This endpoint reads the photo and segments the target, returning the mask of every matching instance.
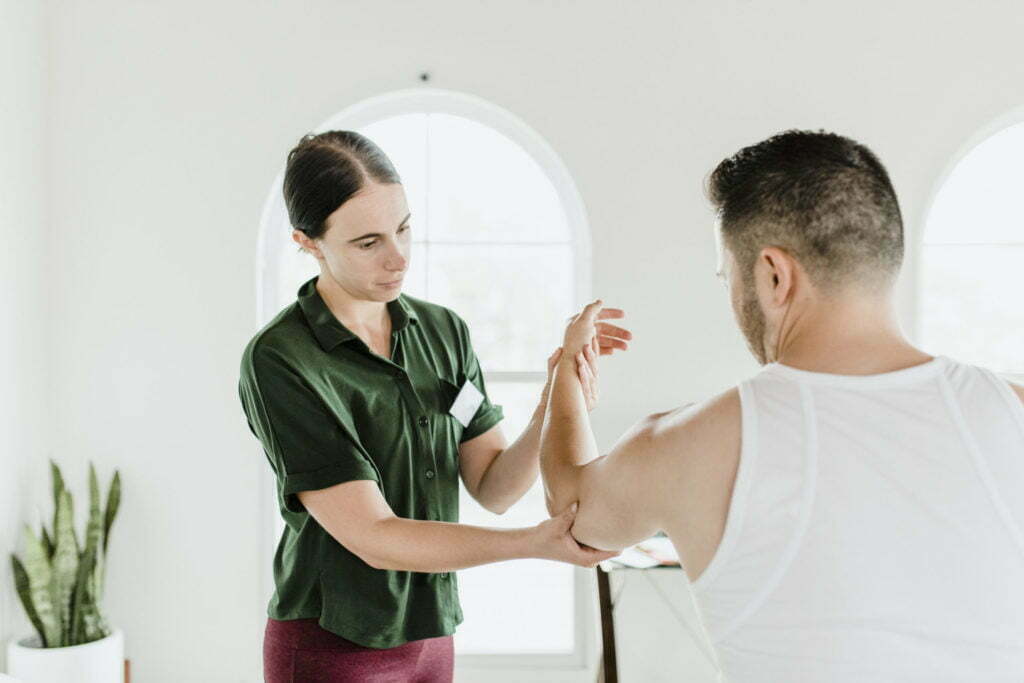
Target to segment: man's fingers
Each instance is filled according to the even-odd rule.
[[[595,325],[599,335],[607,336],[625,340],[631,340],[633,337],[632,333],[626,329],[609,323],[599,322]]]
[[[622,318],[626,316],[624,310],[616,308],[604,308],[597,314],[596,319],[600,320],[614,318]]]
[[[600,337],[599,340],[600,355],[608,355],[615,349],[628,350],[628,343],[620,339],[608,337]]]
[[[584,307],[584,308],[580,315],[580,319],[584,319],[591,324],[596,320],[601,311],[602,302],[599,298],[593,302]]]

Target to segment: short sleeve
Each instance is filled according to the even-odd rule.
[[[322,489],[351,480],[379,480],[376,470],[362,450],[331,413],[324,402],[293,367],[274,350],[257,348],[248,350],[243,359],[239,387],[240,397],[250,428],[261,442],[276,472],[280,491],[287,509],[294,512],[306,511],[296,494],[302,491]]]
[[[492,404],[487,393],[481,368],[472,346],[468,326],[461,318],[455,315],[460,341],[460,362],[462,366],[461,371],[466,380],[472,382],[484,397],[475,415],[463,431],[459,442],[464,442],[481,435],[499,423],[503,418],[503,410],[501,406]]]

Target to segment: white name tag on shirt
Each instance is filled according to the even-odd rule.
[[[458,395],[452,405],[449,412],[461,423],[464,428],[468,426],[482,403],[484,396],[475,386],[471,381],[467,380],[462,387]]]

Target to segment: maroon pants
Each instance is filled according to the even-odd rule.
[[[265,631],[263,651],[265,683],[451,683],[453,679],[453,638],[449,636],[414,641],[389,649],[367,648],[342,638],[320,627],[316,618],[283,621],[268,619]]]

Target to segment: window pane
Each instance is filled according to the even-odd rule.
[[[485,242],[568,242],[570,237],[564,211],[554,186],[534,159],[518,145],[494,129],[464,118],[443,114],[431,114],[429,120],[429,219],[431,240]]]
[[[1019,200],[1021,181],[1024,176],[1024,122],[1003,130],[985,140],[972,150],[957,164],[937,196],[929,217],[924,241],[926,244],[1024,242],[1024,209]]]
[[[459,592],[465,620],[455,636],[456,654],[570,654],[574,651],[573,586],[573,571],[571,565],[539,560],[519,560],[482,566],[459,572]]]
[[[453,309],[469,323],[474,348],[485,372],[506,371],[543,371],[547,358],[557,346],[567,319],[572,311],[574,277],[570,247],[566,245],[536,246],[457,246],[432,244],[429,248],[427,281],[432,300]]]
[[[457,654],[520,654],[524,653],[569,654],[574,649],[573,584],[573,568],[565,564],[536,560],[518,560],[459,571],[459,585],[465,620],[457,632],[455,643]],[[474,525],[509,528],[534,526],[547,517],[542,486],[539,480],[528,493],[501,517],[482,509],[463,489],[460,496],[460,521]],[[488,392],[492,401],[502,405],[506,416],[500,427],[510,442],[517,438],[528,422],[539,400],[544,382],[542,377],[532,382],[488,382]]]
[[[986,366],[998,372],[1024,373],[1024,267],[1024,246],[997,246],[973,245],[969,246],[924,246],[922,253],[921,308],[922,316],[922,343],[928,351],[951,356],[962,361]]]

